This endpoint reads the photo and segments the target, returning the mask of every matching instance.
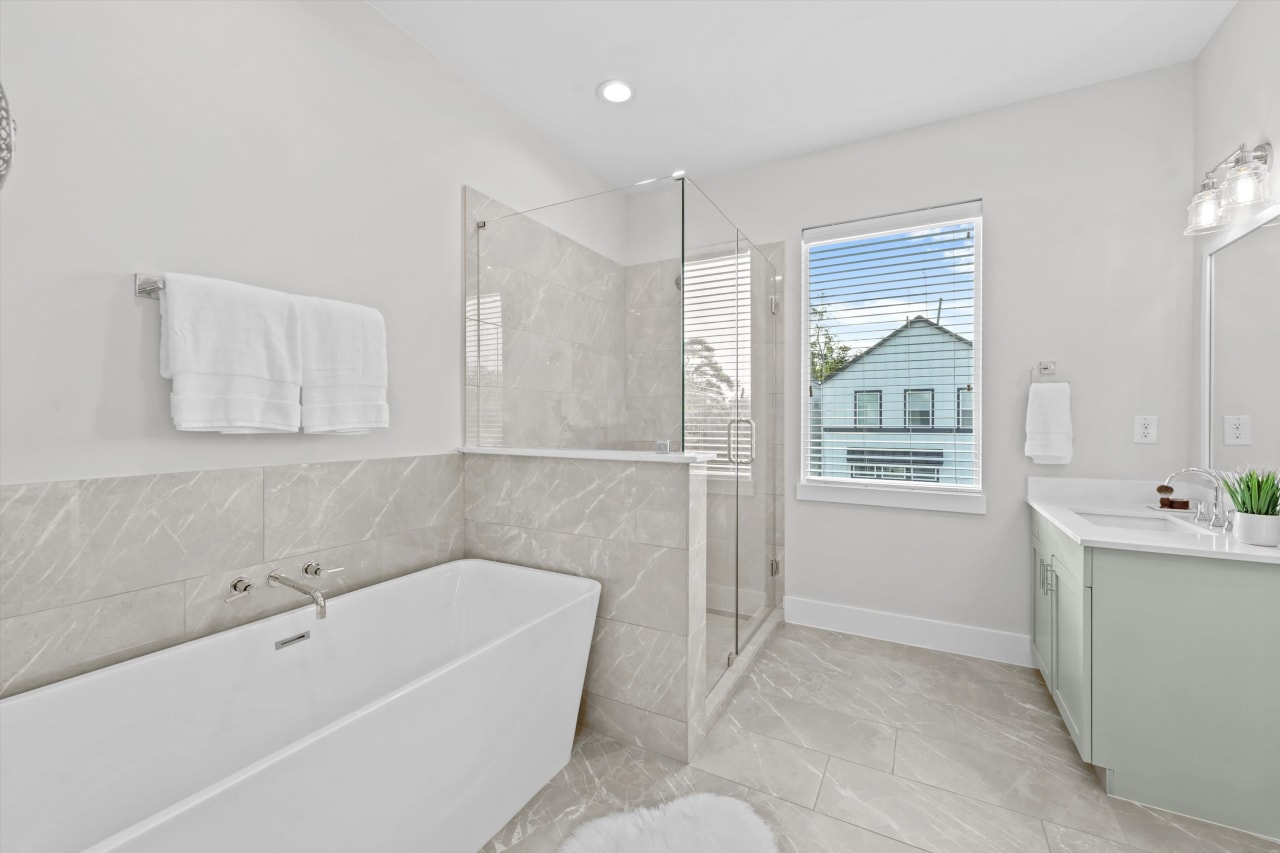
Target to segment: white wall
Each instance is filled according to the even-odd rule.
[[[520,209],[602,190],[603,184],[501,108],[476,93],[364,2],[4,2],[0,8],[0,74],[19,125],[18,154],[0,200],[0,476],[5,483],[448,451],[461,443],[461,187],[466,183]],[[175,432],[168,418],[168,383],[157,376],[157,303],[132,297],[132,274],[168,270],[194,272],[374,305],[387,316],[390,340],[392,429],[364,437],[228,436]],[[623,208],[619,199],[616,219],[593,213],[573,236],[615,257],[621,255]]]
[[[1193,459],[1188,410],[1196,388],[1191,242],[1181,236],[1193,150],[1192,66],[1181,65],[740,171],[701,182],[723,210],[756,241],[787,241],[784,319],[790,341],[803,341],[799,315],[799,243],[801,228],[980,198],[984,209],[983,477],[989,512],[975,516],[797,501],[793,496],[800,463],[801,348],[793,344],[786,355],[787,596],[1023,634],[1030,628],[1031,578],[1025,480],[1031,474],[1159,479]],[[1057,359],[1060,377],[1073,383],[1076,460],[1064,467],[1033,466],[1022,454],[1029,369],[1040,359]],[[1137,413],[1161,416],[1159,445],[1132,445],[1132,419]]]
[[[1252,146],[1264,141],[1272,143],[1275,156],[1280,156],[1280,4],[1271,0],[1241,0],[1207,44],[1195,62],[1195,169],[1187,188],[1188,199],[1195,190],[1201,175],[1242,143]],[[1272,199],[1280,198],[1280,163],[1272,162],[1270,184]],[[1195,423],[1198,446],[1206,415],[1197,406]],[[1200,252],[1215,239],[1210,235],[1195,239]],[[1200,287],[1201,263],[1197,262],[1194,269]],[[1255,282],[1260,289],[1267,286],[1261,278]],[[1238,455],[1232,454],[1225,462],[1238,461]]]
[[[1270,0],[1240,0],[1195,61],[1195,170],[1188,194],[1192,193],[1202,173],[1242,143],[1252,146],[1267,140],[1280,151],[1280,4]],[[1272,197],[1280,196],[1280,167],[1273,163],[1271,177]]]

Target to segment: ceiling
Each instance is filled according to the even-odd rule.
[[[1235,4],[1230,0],[747,0],[369,0],[446,63],[553,138],[595,172],[618,185],[683,169],[695,176],[706,176],[1194,59]],[[630,82],[636,94],[628,104],[612,105],[595,96],[596,86],[613,77]]]

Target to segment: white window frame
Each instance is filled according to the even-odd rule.
[[[801,236],[801,306],[797,339],[800,346],[800,401],[799,482],[796,486],[797,500],[831,502],[974,514],[986,514],[986,497],[982,490],[982,291],[982,200],[964,202],[804,229]],[[974,485],[936,484],[918,481],[894,485],[878,482],[809,477],[810,429],[810,358],[809,247],[845,240],[865,238],[892,231],[943,226],[969,220],[974,220],[974,250],[973,429],[975,480]]]

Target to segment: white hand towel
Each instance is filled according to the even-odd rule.
[[[1026,435],[1025,454],[1038,464],[1068,464],[1073,456],[1072,429],[1070,407],[1070,386],[1066,383],[1033,383],[1030,387],[1026,424]]]
[[[224,280],[177,273],[165,273],[165,287],[160,293],[161,315],[160,375],[172,379],[171,412],[176,428],[186,431],[252,432],[296,432],[300,425],[301,345],[300,309],[291,295]]]
[[[367,306],[313,297],[297,297],[302,313],[302,424],[305,432],[311,434],[358,434],[389,426],[389,411],[387,403],[387,351],[385,321],[380,312]]]

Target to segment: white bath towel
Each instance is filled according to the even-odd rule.
[[[1073,440],[1070,406],[1070,387],[1068,383],[1033,383],[1030,387],[1026,424],[1026,434],[1025,454],[1038,464],[1068,464],[1073,455]]]
[[[387,403],[387,343],[384,317],[374,308],[345,302],[311,297],[297,297],[302,313],[302,424],[305,432],[311,434],[359,434],[389,426],[389,411]]]
[[[165,273],[165,288],[160,292],[161,312],[160,375],[172,379],[171,412],[176,428],[186,431],[252,432],[296,432],[300,425],[301,327],[299,307],[291,295],[230,281],[177,273]]]

